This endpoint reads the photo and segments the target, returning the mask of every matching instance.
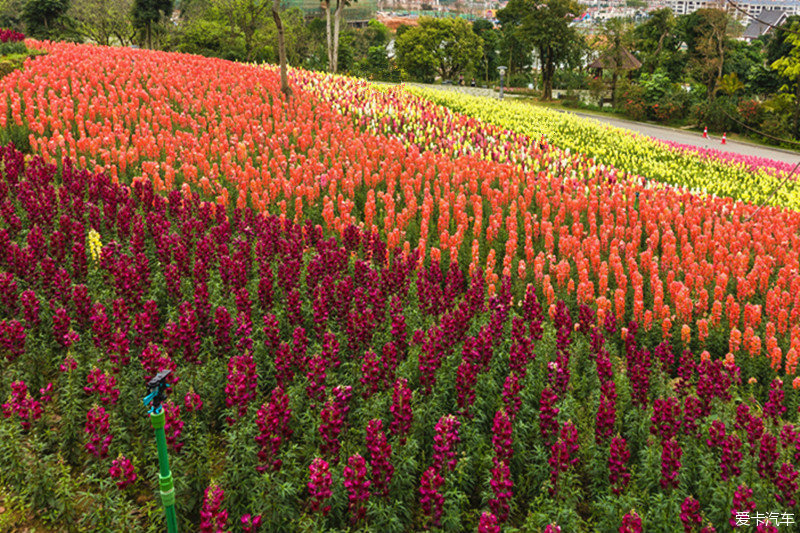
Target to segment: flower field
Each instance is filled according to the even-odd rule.
[[[757,207],[725,197],[699,197],[639,168],[619,170],[539,132],[512,131],[444,108],[402,89],[380,89],[352,79],[292,71],[296,97],[285,101],[274,69],[182,55],[55,43],[33,43],[49,52],[0,80],[0,133],[30,151],[0,150],[0,369],[0,483],[17,498],[15,511],[58,531],[164,531],[152,430],[142,402],[147,378],[172,369],[166,428],[181,531],[565,531],[732,531],[739,512],[798,514],[800,299],[798,213],[781,206]],[[751,172],[743,190],[760,184]]]
[[[780,178],[791,172],[792,167],[776,161],[741,156],[665,142],[570,114],[509,100],[502,101],[437,90],[408,87],[408,91],[458,112],[537,138],[544,135],[548,141],[562,148],[588,155],[604,165],[610,165],[627,172],[684,188],[694,192],[734,198],[747,202],[760,203],[767,200]],[[800,209],[800,186],[793,180],[769,199],[770,204]]]

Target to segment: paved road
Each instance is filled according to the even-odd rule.
[[[789,163],[797,163],[800,159],[800,153],[750,143],[727,140],[727,144],[721,145],[721,137],[709,135],[708,139],[703,138],[702,134],[649,124],[578,112],[573,113],[579,116],[592,119],[617,127],[626,129],[658,139],[734,153],[750,156],[762,157]]]
[[[580,112],[564,111],[617,127],[626,129],[658,139],[705,148],[708,148],[750,156],[762,157],[794,164],[800,161],[800,154],[786,150],[748,143],[728,140],[727,145],[722,145],[718,136],[711,136],[707,139],[702,138],[702,134],[644,123]],[[496,98],[498,94],[491,89],[476,88],[447,85],[431,85],[411,83],[407,84],[431,89],[455,91],[475,96]]]

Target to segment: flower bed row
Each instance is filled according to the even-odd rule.
[[[445,91],[408,87],[408,91],[456,111],[537,139],[544,135],[549,142],[559,147],[588,155],[598,162],[653,180],[686,188],[696,193],[724,196],[755,203],[765,202],[794,209],[800,208],[800,185],[794,180],[780,188],[774,196],[770,195],[786,172],[784,166],[776,162],[767,163],[732,156],[717,157],[717,153],[686,149],[589,119],[519,102],[488,99]]]
[[[164,410],[181,529],[187,531],[344,531],[349,528],[390,531],[618,531],[729,530],[743,513],[797,513],[800,392],[773,376],[765,358],[715,360],[664,342],[652,351],[642,346],[639,324],[624,325],[584,304],[574,314],[559,300],[549,314],[537,297],[537,284],[513,297],[508,279],[490,296],[483,275],[470,275],[455,264],[420,266],[415,255],[392,254],[376,234],[348,227],[339,241],[323,237],[320,226],[202,202],[197,194],[175,190],[161,197],[146,180],[127,187],[63,163],[60,170],[11,149],[0,149],[0,211],[17,223],[0,227],[0,397],[5,398],[0,421],[0,481],[56,529],[164,531],[163,516],[153,495],[158,473],[151,427],[141,401],[148,378],[170,368],[171,393]]]

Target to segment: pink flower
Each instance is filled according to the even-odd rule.
[[[742,512],[750,514],[756,509],[756,503],[752,500],[753,492],[747,485],[739,485],[735,491],[730,511],[731,517],[729,520],[730,526],[734,528],[738,527],[737,515]]]
[[[700,502],[691,496],[685,498],[685,499],[681,505],[681,511],[680,518],[683,525],[685,533],[690,533],[695,530],[695,528],[700,526],[702,522],[702,518],[700,514]]]

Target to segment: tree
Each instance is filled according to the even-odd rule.
[[[497,11],[497,17],[501,25],[501,40],[500,44],[501,52],[500,56],[497,60],[499,64],[504,64],[508,69],[508,78],[519,72],[530,68],[533,48],[520,34],[522,22],[529,11],[529,6],[524,2],[509,2],[504,9]]]
[[[681,42],[677,34],[677,26],[675,17],[669,7],[651,12],[648,19],[634,28],[633,35],[633,49],[642,63],[642,71],[652,74],[659,68],[664,68],[669,74],[672,80],[676,80],[682,73],[685,66],[680,48]]]
[[[688,49],[690,70],[695,79],[706,86],[709,100],[714,98],[717,81],[722,78],[726,55],[730,47],[730,41],[727,35],[730,18],[724,10],[703,8],[687,16],[684,28],[685,39]]]
[[[279,11],[280,7],[280,0],[273,0],[272,5],[272,15],[276,26],[278,37],[278,43],[281,85],[281,90],[287,98],[292,97],[292,90],[288,83],[286,47],[284,33],[284,29]]]
[[[26,25],[28,35],[39,38],[52,38],[58,36],[58,31],[62,28],[61,20],[66,14],[70,5],[69,0],[27,0],[23,7],[22,18]]]
[[[173,7],[172,0],[134,0],[132,15],[134,27],[143,32],[145,42],[148,48],[152,48],[152,43],[153,25],[159,23],[162,18],[169,17],[172,13]]]
[[[480,37],[483,41],[483,55],[480,62],[480,73],[484,75],[486,83],[490,79],[494,79],[497,72],[498,61],[499,61],[498,51],[501,45],[502,35],[499,31],[495,29],[493,24],[489,20],[479,19],[474,22],[472,28],[474,33]]]
[[[99,44],[108,46],[114,44],[126,46],[133,42],[135,34],[131,21],[131,13],[133,6],[133,0],[80,0],[72,3],[68,14],[75,23],[76,32],[83,38]]]
[[[338,66],[340,27],[341,16],[343,8],[358,0],[322,0],[321,5],[326,14],[326,37],[328,57],[328,71],[336,74]],[[331,13],[333,10],[333,26],[331,26]]]
[[[509,24],[512,29],[512,35],[538,51],[542,79],[543,99],[548,100],[552,98],[552,83],[556,66],[570,59],[580,48],[581,37],[570,23],[581,10],[576,0],[510,0],[505,9],[498,11],[498,17],[504,25]]]
[[[604,54],[612,59],[614,66],[612,69],[612,83],[611,87],[612,101],[612,107],[616,107],[616,96],[617,80],[620,74],[626,71],[621,67],[624,65],[625,49],[632,45],[631,23],[621,18],[613,18],[606,21],[603,27],[603,35],[605,39]]]
[[[252,61],[254,53],[256,32],[265,26],[270,17],[274,19],[274,1],[264,0],[212,0],[216,6],[226,18],[233,33],[238,33],[243,37],[245,50],[245,61]],[[279,49],[282,37],[282,24],[278,32]],[[277,19],[275,27],[279,26]]]
[[[771,68],[790,81],[781,87],[781,92],[785,94],[787,99],[793,104],[793,134],[794,138],[800,138],[800,35],[796,32],[800,31],[800,23],[794,22],[791,27],[792,32],[785,32],[784,42],[792,46],[786,55],[778,59],[771,64]]]
[[[429,82],[436,72],[444,79],[450,79],[473,68],[481,58],[483,41],[475,34],[467,21],[459,18],[440,19],[427,17],[421,17],[418,26],[406,31],[395,43],[399,65],[415,77]]]

